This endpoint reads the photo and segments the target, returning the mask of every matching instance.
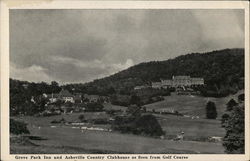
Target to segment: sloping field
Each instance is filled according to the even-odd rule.
[[[165,100],[158,102],[146,105],[144,106],[150,111],[154,109],[157,111],[158,110],[167,110],[172,109],[177,111],[185,115],[194,116],[198,116],[202,118],[205,118],[206,114],[206,110],[205,110],[207,102],[211,101],[215,102],[217,110],[218,116],[217,118],[221,118],[226,108],[226,104],[229,100],[233,98],[237,101],[236,96],[243,92],[241,91],[240,90],[237,94],[228,96],[228,97],[219,98],[205,97],[189,95],[176,95],[175,93],[171,93],[171,96],[164,97]]]
[[[221,123],[220,120],[199,119],[195,119],[187,118],[179,116],[165,115],[156,115],[157,119],[158,119],[161,126],[166,133],[166,135],[175,135],[182,131],[185,133],[185,137],[187,137],[191,140],[202,140],[206,139],[210,136],[214,136],[223,137],[225,136],[225,129],[221,127]]]

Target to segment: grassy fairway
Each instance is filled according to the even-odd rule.
[[[30,128],[32,134],[38,136],[42,136],[49,140],[37,141],[31,141],[43,147],[73,147],[81,149],[88,149],[94,151],[111,151],[119,153],[192,153],[190,154],[199,153],[223,153],[223,147],[218,143],[212,143],[198,142],[186,141],[178,142],[174,141],[157,139],[146,137],[127,134],[113,133],[108,132],[92,131],[87,131],[87,130],[83,132],[79,129],[73,129],[69,127],[59,127],[55,128],[45,127],[39,128]],[[51,153],[49,150],[47,153]]]
[[[198,116],[201,118],[205,118],[206,114],[206,110],[205,109],[207,101],[211,101],[215,102],[217,109],[218,115],[217,119],[218,117],[220,119],[226,108],[226,103],[232,98],[236,99],[237,101],[236,96],[239,96],[237,95],[243,92],[241,91],[235,95],[231,95],[227,97],[219,98],[214,98],[197,96],[187,95],[177,95],[174,93],[171,94],[171,96],[164,97],[165,100],[158,102],[146,105],[144,106],[150,111],[154,109],[157,111],[157,110],[172,109],[177,111],[183,114],[193,116]]]
[[[221,126],[220,120],[197,119],[194,119],[177,116],[166,115],[166,116],[161,115],[157,115],[157,117],[163,129],[166,133],[166,135],[175,135],[179,132],[184,130],[186,139],[191,140],[203,140],[209,137],[210,136],[216,136],[223,137],[225,134],[225,130]]]
[[[38,118],[32,117],[28,117],[18,118],[30,124],[28,125],[30,132],[31,130],[31,135],[40,136],[48,140],[30,140],[34,143],[41,146],[36,147],[26,146],[21,150],[23,146],[11,145],[12,153],[38,153],[41,151],[44,153],[58,153],[62,147],[62,153],[111,153],[186,153],[190,154],[199,153],[223,153],[224,150],[221,143],[216,143],[192,141],[183,141],[179,142],[168,140],[164,140],[147,137],[133,135],[131,134],[123,134],[115,132],[90,131],[86,130],[82,131],[81,130],[70,126],[58,125],[52,128],[50,126],[50,120],[63,116],[54,116],[50,117],[42,117]],[[208,122],[201,122],[197,123],[198,120],[186,121],[184,117],[178,118],[174,116],[167,117],[169,118],[158,117],[164,129],[167,133],[167,135],[175,134],[179,132],[177,126],[182,125],[185,129],[187,136],[199,137],[208,132],[206,128],[196,128],[198,123],[201,126],[207,126]],[[66,119],[77,117],[78,114],[71,114],[63,117]],[[209,131],[211,132],[207,134],[217,135],[218,129]],[[212,123],[212,128],[214,127],[213,124],[218,125],[218,123]],[[167,121],[163,119],[169,119]]]

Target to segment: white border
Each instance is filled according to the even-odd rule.
[[[245,111],[246,115],[245,120],[245,139],[246,143],[245,148],[245,155],[241,155],[235,154],[236,155],[223,154],[217,155],[211,154],[207,155],[203,154],[202,155],[194,154],[193,155],[189,154],[179,155],[180,156],[187,156],[190,158],[187,160],[207,161],[214,160],[218,161],[225,160],[229,160],[233,161],[240,160],[242,161],[249,160],[249,98],[249,75],[249,2],[243,1],[205,1],[201,2],[195,1],[74,1],[32,0],[13,0],[7,1],[1,1],[1,49],[1,111],[1,160],[7,161],[11,161],[15,160],[14,155],[9,155],[9,86],[9,19],[9,9],[244,9],[245,11],[245,94],[246,98],[245,105]],[[63,157],[68,154],[62,154]],[[78,156],[77,154],[72,156]],[[104,156],[103,154],[98,156]],[[148,156],[150,155],[144,154]],[[153,154],[149,154],[152,156]]]

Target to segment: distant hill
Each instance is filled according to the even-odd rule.
[[[179,56],[175,58],[164,61],[156,61],[141,63],[110,76],[87,83],[71,84],[64,85],[63,87],[71,92],[103,95],[122,94],[129,95],[135,86],[148,84],[149,85],[154,81],[158,81],[161,79],[170,79],[174,75],[188,75],[192,77],[203,77],[207,88],[203,91],[211,91],[219,93],[225,93],[223,96],[234,93],[243,88],[244,80],[244,49],[223,49],[225,50],[214,51],[206,53],[195,53]],[[43,93],[51,93],[60,91],[61,87],[58,86],[58,83],[54,82],[50,85],[46,83],[30,83],[30,82],[14,80],[10,79],[10,87],[11,95],[17,95],[19,92],[21,96],[27,96],[30,100],[30,96],[35,96],[40,95]],[[30,84],[29,88],[26,89],[22,86],[25,84]]]
[[[170,79],[174,75],[189,75],[192,77],[203,77],[207,86],[206,88],[210,90],[218,91],[225,90],[229,90],[233,89],[236,93],[238,89],[242,89],[242,80],[244,76],[244,49],[226,49],[204,53],[195,53],[179,56],[175,58],[164,61],[156,61],[141,63],[124,70],[113,75],[84,84],[67,85],[67,87],[75,87],[82,91],[89,93],[102,94],[111,94],[113,93],[128,94],[135,86],[149,84],[153,81],[158,81],[161,79]]]

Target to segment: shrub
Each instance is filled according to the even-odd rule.
[[[100,119],[94,119],[93,122],[95,124],[108,124],[108,120],[106,119],[98,118]]]
[[[50,123],[55,124],[60,122],[56,120],[52,120]]]
[[[65,123],[67,121],[63,118],[59,120],[53,120],[49,123],[55,124],[60,123]]]
[[[85,117],[82,113],[81,115],[79,115],[78,119],[82,122],[86,122]]]

